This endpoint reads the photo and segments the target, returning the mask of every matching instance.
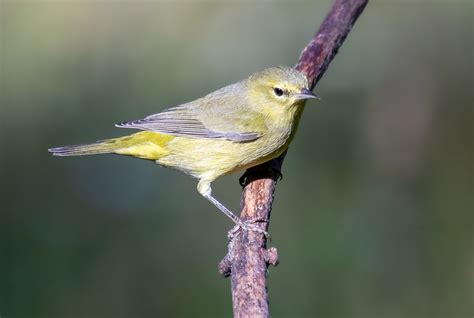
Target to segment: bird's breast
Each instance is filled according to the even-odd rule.
[[[286,150],[294,137],[298,127],[299,121],[303,110],[304,104],[291,110],[293,112],[288,113],[273,115],[267,119],[266,125],[267,129],[266,133],[262,135],[262,137],[250,143],[244,147],[248,150],[247,155],[243,163],[248,167],[248,164],[255,165],[262,163],[278,156]]]

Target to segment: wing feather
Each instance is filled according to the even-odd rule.
[[[122,128],[128,128],[154,131],[175,136],[197,138],[224,139],[236,142],[246,142],[258,139],[262,134],[262,129],[249,129],[249,122],[257,122],[255,119],[258,114],[247,111],[239,105],[242,99],[236,90],[238,88],[235,84],[223,88],[200,99],[194,102],[167,109],[160,113],[151,115],[141,119],[120,123],[115,126]]]

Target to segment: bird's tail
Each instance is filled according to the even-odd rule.
[[[88,144],[83,144],[71,145],[60,147],[48,149],[54,156],[75,156],[90,155],[101,154],[112,153],[120,147],[115,139],[107,139]]]
[[[145,159],[156,160],[167,153],[165,146],[167,142],[174,137],[152,132],[140,132],[128,136],[98,141],[94,143],[86,144],[71,145],[48,149],[54,156],[76,156],[102,154],[113,153],[133,156]]]

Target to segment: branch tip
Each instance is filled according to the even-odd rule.
[[[279,264],[278,253],[276,248],[274,247],[270,247],[269,249],[265,250],[265,256],[264,254],[265,262],[269,265],[271,265],[275,267]]]
[[[227,255],[219,262],[218,267],[219,274],[225,277],[229,277],[231,274],[231,262],[229,259],[228,255]]]

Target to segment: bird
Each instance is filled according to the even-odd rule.
[[[310,89],[310,83],[304,74],[294,68],[278,66],[259,71],[236,83],[226,86],[193,101],[169,108],[141,119],[118,123],[115,127],[141,130],[130,135],[85,144],[71,145],[48,149],[54,156],[79,156],[111,153],[155,161],[158,165],[179,170],[197,179],[197,191],[241,228],[268,235],[266,231],[252,223],[243,221],[213,196],[211,183],[219,177],[256,166],[279,156],[287,149],[297,130],[306,100],[319,97]]]

